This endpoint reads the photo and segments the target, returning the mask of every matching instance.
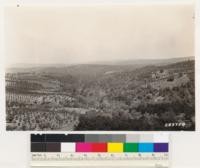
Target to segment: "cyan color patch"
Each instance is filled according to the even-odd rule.
[[[154,152],[154,144],[152,143],[139,143],[138,146],[138,152]]]

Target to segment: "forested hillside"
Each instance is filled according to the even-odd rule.
[[[195,126],[195,103],[194,60],[184,60],[184,61],[173,63],[142,65],[102,65],[92,64],[76,65],[60,67],[40,67],[21,70],[6,74],[6,88],[7,122],[9,126],[6,128],[13,129],[37,130],[60,129],[67,130],[71,129],[76,130],[193,130]],[[44,118],[43,114],[48,117],[48,123]],[[45,122],[40,123],[43,117]]]

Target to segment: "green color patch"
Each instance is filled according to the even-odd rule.
[[[124,152],[138,152],[138,143],[124,143]]]

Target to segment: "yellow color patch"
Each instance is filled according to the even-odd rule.
[[[108,147],[108,152],[112,153],[112,152],[116,153],[120,153],[123,152],[123,143],[108,143],[107,146],[108,144],[107,149]]]

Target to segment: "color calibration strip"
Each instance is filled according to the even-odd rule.
[[[74,152],[83,153],[89,153],[93,152],[102,153],[144,153],[149,152],[153,153],[164,152],[168,152],[169,148],[168,144],[169,140],[167,135],[163,136],[148,134],[129,134],[127,135],[115,134],[70,134],[66,135],[62,134],[46,134],[38,135],[31,134],[31,152],[55,152],[76,153]]]
[[[38,135],[31,134],[31,168],[60,168],[58,167],[75,168],[79,167],[86,168],[92,167],[101,168],[131,168],[135,167],[140,168],[159,168],[157,167],[168,168],[169,166],[169,138],[168,134],[130,134],[126,135],[118,134],[70,134],[66,135],[62,134],[46,134]]]

